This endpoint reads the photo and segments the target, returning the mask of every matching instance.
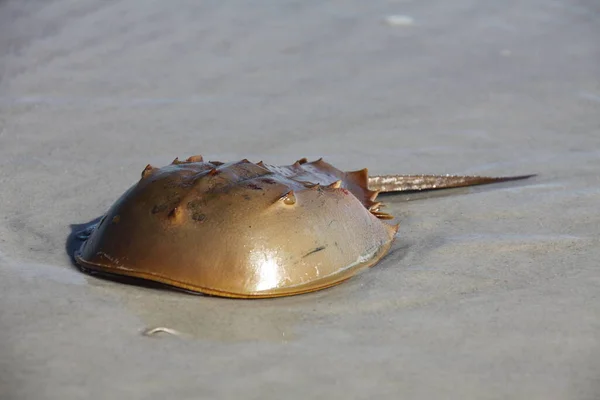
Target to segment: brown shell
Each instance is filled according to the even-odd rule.
[[[148,165],[142,173],[142,178],[115,203],[84,243],[75,258],[84,268],[96,271],[148,279],[192,291],[228,297],[253,298],[285,296],[313,291],[335,285],[379,261],[388,252],[399,226],[382,221],[393,217],[380,211],[380,203],[376,202],[377,192],[369,190],[367,169],[346,173],[321,160],[308,163],[305,158],[289,166],[275,166],[243,160],[235,163],[204,162],[199,155],[182,162],[177,159],[170,165],[159,169]]]

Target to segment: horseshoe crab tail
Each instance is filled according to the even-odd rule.
[[[504,177],[468,176],[446,175],[393,175],[371,176],[368,179],[368,186],[370,190],[374,190],[382,193],[391,192],[403,192],[445,189],[481,185],[510,181],[527,179],[537,175],[528,175]]]

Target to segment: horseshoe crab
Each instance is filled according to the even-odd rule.
[[[526,178],[526,176],[497,178],[485,177],[414,175],[369,176],[367,169],[349,172],[339,170],[321,159],[312,162],[302,159],[289,166],[275,166],[244,160],[228,163],[214,161],[206,162],[198,155],[184,161],[174,160],[172,164],[161,168],[155,168],[149,165],[142,171],[141,179],[117,200],[96,226],[90,232],[74,258],[84,271],[122,275],[155,281],[189,291],[234,298],[262,298],[292,295],[319,290],[341,283],[362,270],[375,264],[389,251],[398,229],[393,217],[382,210],[382,204],[376,200],[379,193],[470,186]]]

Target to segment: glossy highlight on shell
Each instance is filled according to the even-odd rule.
[[[496,182],[524,177],[504,178],[437,176],[389,176],[369,177],[367,169],[344,173],[321,159],[312,162],[302,159],[289,166],[275,166],[243,160],[229,163],[203,160],[201,156],[193,156],[184,161],[176,159],[168,166],[156,168],[149,165],[142,171],[140,180],[121,197],[87,236],[74,258],[83,270],[141,278],[200,293],[235,298],[261,298],[293,295],[323,289],[340,283],[362,270],[375,264],[389,252],[399,226],[391,221],[393,217],[381,210],[382,204],[376,201],[379,191],[400,191],[462,186]]]

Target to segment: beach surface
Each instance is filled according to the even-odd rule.
[[[475,1],[238,1],[0,1],[0,399],[599,399],[600,391],[600,5],[592,0]],[[197,154],[212,160],[232,161],[244,158],[276,165],[320,157],[346,171],[368,167],[370,173],[515,175],[537,173],[531,180],[424,195],[386,196],[387,210],[402,222],[391,253],[375,267],[336,287],[311,294],[271,300],[242,301],[199,296],[84,275],[71,261],[76,231],[97,218],[137,179],[147,163],[159,166]],[[169,332],[146,333],[155,328],[168,328]]]

